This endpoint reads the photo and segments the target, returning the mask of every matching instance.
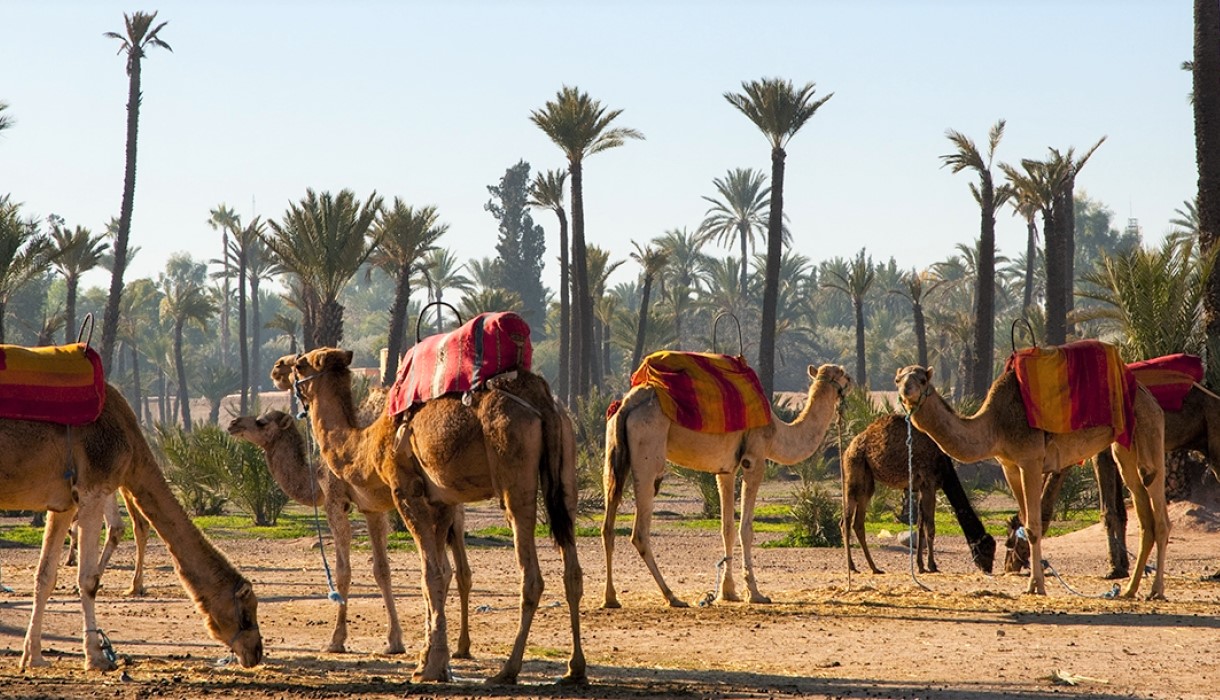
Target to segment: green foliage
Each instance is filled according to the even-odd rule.
[[[1082,512],[1098,506],[1099,498],[1095,477],[1090,469],[1084,468],[1070,468],[1064,471],[1065,476],[1061,484],[1058,502],[1059,520],[1070,520],[1074,513]]]
[[[252,444],[232,438],[218,426],[198,424],[193,432],[188,433],[177,427],[159,426],[161,447],[168,461],[166,476],[182,497],[188,510],[197,516],[220,515],[230,499],[247,511],[256,526],[274,526],[288,500],[271,477],[261,450]]]
[[[188,512],[194,516],[221,515],[228,498],[225,492],[227,451],[214,449],[215,445],[199,445],[192,438],[192,434],[185,431],[179,426],[160,423],[157,427],[157,442],[166,459],[165,474],[168,481],[174,487]]]
[[[715,474],[686,468],[674,465],[674,472],[694,485],[698,492],[702,502],[701,517],[706,518],[719,518],[721,514],[720,500],[717,479]],[[735,495],[740,488],[741,474],[739,469],[735,481]]]
[[[837,547],[842,545],[840,522],[842,515],[840,499],[822,487],[815,485],[802,485],[796,492],[796,503],[792,506],[793,530],[785,537],[776,541],[766,543],[762,546],[789,547]]]
[[[544,330],[545,308],[545,295],[541,277],[546,248],[543,228],[533,222],[528,205],[528,189],[530,181],[530,164],[522,160],[506,170],[498,185],[486,187],[492,198],[483,207],[499,221],[499,237],[496,247],[498,255],[495,270],[499,289],[515,294],[523,316],[539,330]]]

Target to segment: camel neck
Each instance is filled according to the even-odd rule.
[[[931,437],[943,451],[960,462],[969,463],[987,459],[993,455],[993,432],[987,418],[979,416],[964,418],[955,413],[938,393],[932,392],[911,415],[913,425]]]
[[[310,463],[303,438],[297,428],[293,427],[280,432],[265,450],[268,468],[273,478],[288,497],[295,501],[308,505],[321,505],[323,497],[320,487],[318,470]]]
[[[838,386],[832,383],[815,380],[811,386],[807,402],[793,422],[788,424],[777,419],[774,424],[775,434],[767,453],[767,458],[781,464],[792,464],[808,458],[817,450],[835,413],[839,398]]]

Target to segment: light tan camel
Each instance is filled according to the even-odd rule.
[[[1135,422],[1131,449],[1112,442],[1114,430],[1107,426],[1056,434],[1029,427],[1015,372],[1006,370],[993,384],[980,410],[971,418],[959,417],[933,388],[931,368],[912,366],[898,370],[895,380],[901,400],[916,427],[930,436],[945,452],[963,463],[996,457],[1018,504],[1020,520],[1026,523],[1033,561],[1041,562],[1041,518],[1027,518],[1029,513],[1039,513],[1043,474],[1057,472],[1084,461],[1109,445],[1125,484],[1131,491],[1141,526],[1141,544],[1137,562],[1121,597],[1134,597],[1154,544],[1157,549],[1157,562],[1150,598],[1164,598],[1163,576],[1169,527],[1164,486],[1164,421],[1160,407],[1148,391],[1140,386],[1134,398]],[[1042,566],[1032,566],[1027,592],[1045,595],[1045,579]]]
[[[146,594],[143,579],[143,571],[149,524],[139,513],[129,495],[120,487],[119,493],[131,518],[136,548],[136,559],[131,583],[124,595],[133,596],[142,596]],[[117,500],[113,498],[105,500],[103,516],[106,529],[106,538],[98,564],[99,576],[104,573],[113,554],[125,533],[125,527]],[[79,529],[75,522],[69,530],[69,545],[65,562],[65,566],[76,566],[77,536]]]
[[[987,574],[992,572],[996,544],[977,515],[958,477],[952,460],[925,434],[908,426],[903,416],[885,415],[876,419],[853,439],[845,451],[842,462],[847,490],[846,509],[842,531],[847,548],[850,571],[857,571],[849,550],[853,532],[873,574],[883,573],[874,563],[865,538],[865,517],[877,482],[904,490],[912,480],[918,501],[916,562],[920,573],[938,571],[934,556],[936,490],[943,490],[953,509],[969,545],[974,563]],[[925,543],[927,550],[926,570],[923,558]]]
[[[323,505],[336,551],[336,588],[342,599],[331,640],[324,652],[344,653],[347,633],[347,602],[351,579],[351,552],[352,532],[348,514],[355,504],[368,523],[374,575],[386,607],[389,629],[385,654],[399,654],[405,651],[393,596],[387,546],[388,519],[386,510],[370,510],[357,504],[370,502],[358,489],[344,482],[322,463],[311,469],[307,458],[305,441],[291,415],[273,409],[259,417],[245,416],[232,419],[227,432],[261,447],[273,478],[289,498],[308,506]],[[448,542],[453,555],[461,606],[461,626],[455,658],[471,658],[468,624],[468,610],[471,576],[466,555],[460,509]]]
[[[167,546],[180,579],[202,613],[210,635],[233,650],[242,666],[251,667],[262,661],[263,647],[257,619],[257,601],[251,585],[192,523],[170,489],[142,433],[135,415],[119,390],[107,384],[104,410],[96,421],[69,429],[55,424],[6,419],[0,422],[0,509],[49,510],[36,577],[34,605],[20,663],[21,668],[48,665],[41,652],[41,626],[48,599],[54,588],[62,545],[75,515],[79,522],[78,583],[83,614],[85,668],[111,671],[116,666],[103,652],[103,637],[95,619],[95,601],[99,586],[98,547],[105,505],[119,488],[130,494],[139,512],[149,520]]]
[[[582,575],[576,553],[574,526],[576,495],[574,445],[564,438],[561,417],[544,379],[526,371],[492,380],[487,388],[464,396],[445,394],[399,417],[383,415],[367,427],[358,427],[351,392],[350,351],[322,347],[299,356],[282,357],[273,367],[272,378],[279,389],[294,389],[308,410],[321,451],[330,469],[339,469],[342,480],[361,489],[384,508],[397,507],[414,538],[420,555],[426,609],[425,642],[413,679],[425,681],[451,681],[444,601],[452,573],[443,549],[461,504],[498,497],[513,529],[518,564],[523,574],[519,628],[510,655],[491,682],[514,683],[519,675],[528,634],[544,586],[534,541],[538,493],[541,486],[553,538],[562,551],[565,588],[574,647],[563,682],[585,682],[586,666],[580,641],[579,622]]]
[[[716,475],[721,505],[721,531],[725,555],[723,573],[717,583],[716,600],[739,601],[730,564],[735,543],[733,494],[736,471],[740,468],[744,476],[741,504],[742,575],[749,589],[751,603],[771,602],[759,590],[753,571],[752,554],[754,505],[768,459],[781,464],[793,464],[811,456],[819,446],[851,380],[841,366],[827,364],[816,369],[811,365],[807,368],[811,383],[804,408],[791,425],[776,419],[766,427],[720,434],[697,433],[670,421],[661,408],[654,389],[640,385],[627,392],[618,411],[607,421],[604,477],[605,509],[602,531],[607,573],[603,608],[620,608],[612,576],[616,515],[630,471],[635,494],[636,510],[632,541],[671,607],[687,607],[687,603],[677,597],[664,581],[651,551],[650,533],[653,504],[669,462]]]

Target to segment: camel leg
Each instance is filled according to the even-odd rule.
[[[42,622],[48,600],[55,587],[59,554],[68,531],[73,525],[74,508],[61,513],[49,512],[45,525],[43,542],[36,574],[33,608],[23,647],[19,668],[45,667],[50,664],[42,657],[41,646],[41,636]]]
[[[636,505],[636,513],[632,533],[632,543],[640,554],[670,607],[689,607],[688,603],[676,597],[664,580],[656,563],[650,544],[651,520],[656,490],[659,490],[661,479],[659,470],[641,468],[641,463],[646,458],[633,448],[633,460],[632,471]],[[655,482],[643,483],[641,472],[658,475]]]
[[[1129,574],[1129,558],[1126,546],[1127,511],[1123,499],[1123,487],[1114,458],[1108,449],[1097,455],[1093,462],[1095,476],[1098,485],[1101,517],[1106,529],[1111,570],[1104,578],[1108,579],[1118,579],[1127,578]]]
[[[717,567],[719,576],[716,595],[716,601],[737,602],[741,600],[736,588],[732,573],[732,555],[736,542],[737,534],[734,527],[735,507],[734,496],[735,476],[735,472],[716,474],[717,485],[721,511],[721,531],[724,554],[722,565]],[[743,556],[743,572],[746,570]],[[746,521],[743,514],[743,528]]]
[[[102,550],[98,564],[99,576],[104,573],[114,552],[119,544],[124,534],[125,528],[119,509],[117,500],[112,495],[107,497],[103,511],[103,516],[106,528],[106,537],[104,546]]]
[[[79,530],[78,549],[78,571],[77,582],[82,606],[85,665],[86,670],[110,671],[118,666],[104,654],[101,643],[101,631],[97,626],[95,610],[96,597],[100,586],[101,570],[99,566],[98,545],[106,499],[113,503],[113,494],[106,494],[99,497],[83,498],[78,511],[77,524]]]
[[[455,510],[453,523],[449,530],[447,541],[452,555],[460,603],[460,627],[457,647],[452,656],[461,659],[472,659],[469,629],[469,600],[472,587],[472,576],[464,541],[464,507],[458,506]]]
[[[858,571],[852,559],[850,550],[851,540],[849,534],[853,533],[873,574],[881,574],[885,572],[876,566],[866,541],[865,520],[869,502],[874,495],[875,485],[871,476],[866,472],[858,479],[864,483],[857,483],[857,478],[853,474],[852,465],[847,464],[849,477],[848,482],[847,512],[844,517],[844,540],[847,551],[849,568],[853,573]]]
[[[393,489],[396,505],[415,542],[421,562],[421,586],[424,594],[425,610],[425,641],[416,670],[412,674],[412,681],[448,682],[452,680],[444,610],[447,562],[444,547],[446,533],[438,530],[438,522],[443,522],[447,528],[452,524],[452,507],[447,507],[449,513],[442,512],[446,507],[435,508],[428,502],[425,487],[415,464],[397,466],[393,476]]]
[[[1164,457],[1162,452],[1151,455],[1152,467],[1154,471],[1147,484],[1141,477],[1135,453],[1115,447],[1114,454],[1125,483],[1130,491],[1140,525],[1140,547],[1129,581],[1120,594],[1124,598],[1133,598],[1138,589],[1153,546],[1157,547],[1157,560],[1150,599],[1164,599],[1163,575],[1165,550],[1168,538],[1168,521],[1164,490]]]
[[[346,653],[345,643],[347,634],[347,618],[351,576],[351,559],[350,554],[352,537],[351,524],[348,515],[349,504],[344,496],[340,495],[338,488],[327,492],[324,506],[327,520],[333,539],[335,555],[335,583],[336,589],[342,600],[339,605],[331,640],[322,651],[326,653]],[[370,531],[374,528],[370,525]]]
[[[1019,505],[1019,517],[1024,525],[1030,548],[1030,566],[1031,572],[1026,594],[1045,595],[1045,578],[1042,565],[1041,544],[1042,529],[1041,510],[1042,464],[1016,466],[1004,463],[1003,469]]]
[[[399,619],[394,600],[391,578],[391,569],[388,557],[388,538],[389,522],[386,512],[365,512],[365,516],[372,550],[373,574],[383,599],[386,610],[388,627],[387,642],[382,652],[387,655],[402,654],[405,650]]]
[[[511,684],[516,683],[521,667],[529,630],[540,600],[544,585],[538,559],[534,534],[536,519],[536,484],[528,492],[519,484],[505,496],[505,505],[514,535],[514,543],[518,566],[522,574],[522,582],[519,625],[517,635],[508,658],[498,673],[487,681],[494,684]],[[565,578],[567,566],[565,561]]]
[[[145,554],[150,526],[148,521],[138,509],[127,491],[121,489],[120,493],[131,521],[136,549],[136,558],[131,583],[125,594],[129,596],[142,596],[146,594],[143,578]]]
[[[618,600],[613,580],[613,562],[616,518],[622,495],[622,490],[616,495],[609,494],[607,489],[605,497],[603,522],[601,532],[605,561],[606,576],[605,580],[603,608],[610,609],[616,609],[622,607]],[[637,494],[637,520],[638,522],[639,498]]]
[[[764,460],[761,459],[742,464],[744,473],[741,514],[740,535],[742,550],[743,577],[750,592],[750,602],[758,604],[770,603],[771,599],[761,593],[758,587],[752,559],[752,548],[754,537],[753,521],[756,498],[764,475]],[[726,572],[729,567],[726,561]]]
[[[935,489],[929,484],[923,484],[920,495],[920,503],[919,524],[917,530],[919,534],[919,550],[917,554],[917,561],[922,566],[923,549],[926,543],[927,553],[927,560],[926,572],[931,573],[938,573],[938,568],[935,562],[933,548],[935,536],[935,514],[936,502]]]

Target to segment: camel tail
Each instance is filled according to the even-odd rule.
[[[626,424],[628,415],[638,402],[630,400],[640,394],[630,392],[623,400],[612,415],[608,417],[606,436],[604,474],[604,489],[607,503],[618,503],[622,497],[630,467],[630,455]]]
[[[957,475],[952,459],[942,454],[937,466],[941,482],[941,487],[949,501],[970,547],[974,563],[979,569],[988,574],[992,572],[996,547],[994,537],[987,533],[983,524],[977,515]]]
[[[549,394],[549,388],[544,405],[538,407],[542,415],[543,431],[545,451],[539,463],[541,485],[552,538],[556,545],[562,548],[575,545],[575,525],[573,513],[568,506],[562,477],[566,459],[562,436],[563,420],[559,413],[559,408]],[[576,465],[565,465],[574,470]]]

